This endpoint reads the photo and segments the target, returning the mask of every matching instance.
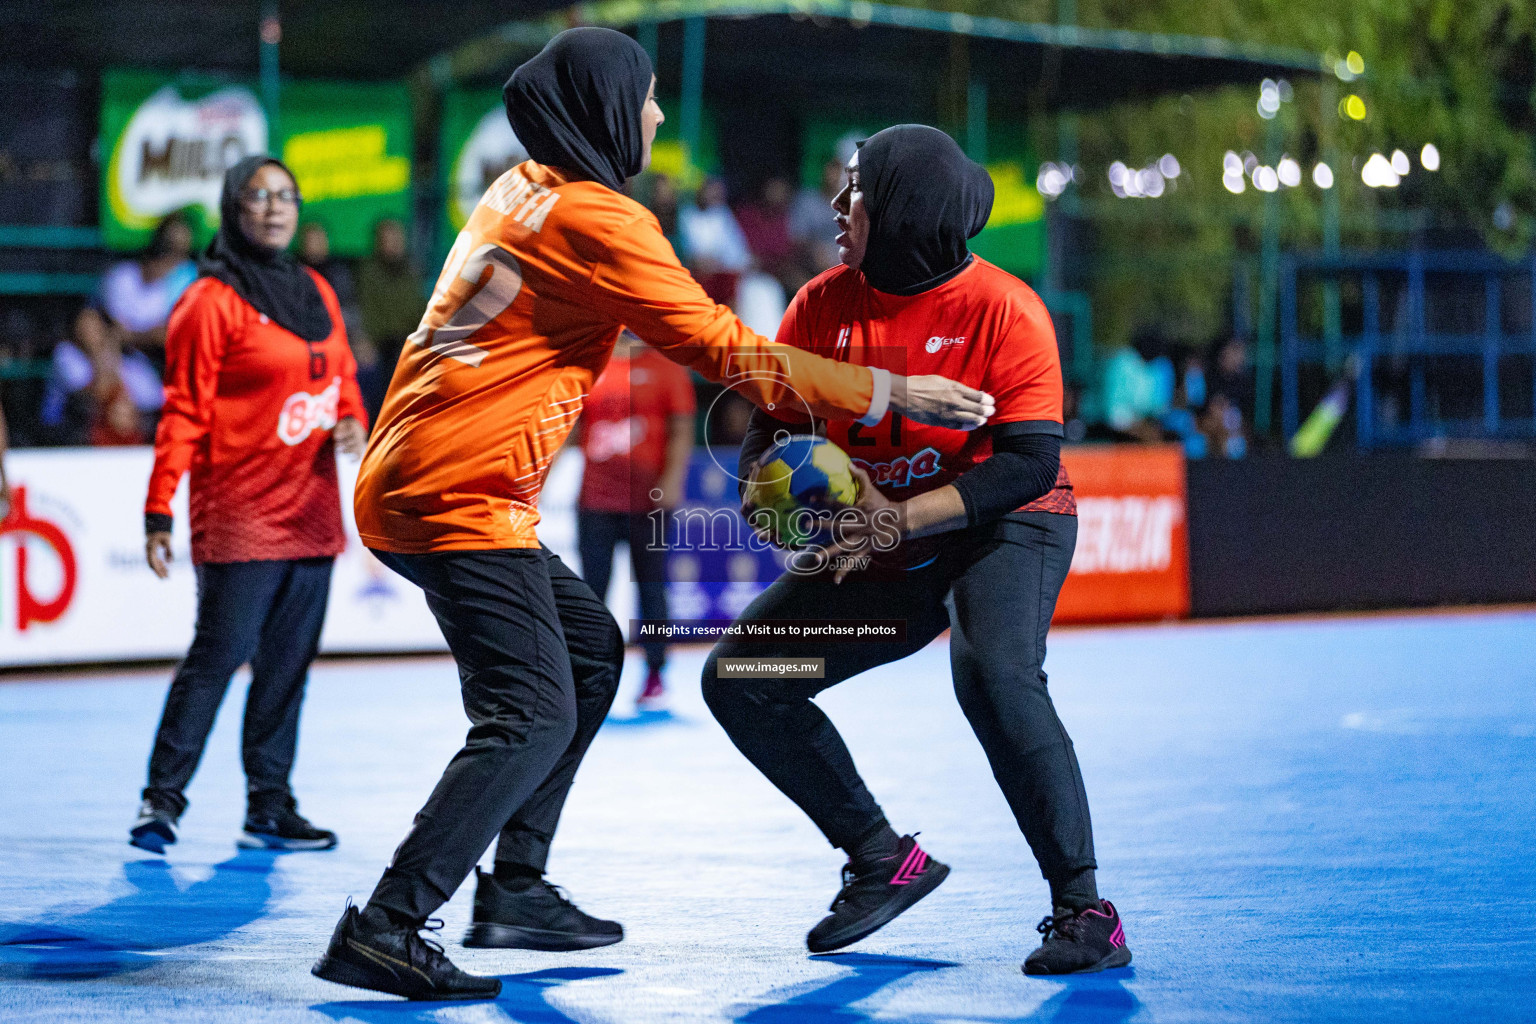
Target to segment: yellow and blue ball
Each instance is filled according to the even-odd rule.
[[[819,540],[833,511],[853,504],[857,498],[857,486],[852,475],[849,456],[835,444],[815,435],[794,435],[776,443],[758,459],[750,474],[744,496],[749,504],[770,514],[771,527],[781,543],[797,546]]]

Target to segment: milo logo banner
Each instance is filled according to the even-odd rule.
[[[209,236],[219,223],[218,203],[225,169],[249,154],[267,151],[269,122],[254,92],[245,86],[204,82],[173,83],[167,76],[116,72],[105,76],[101,136],[106,159],[102,183],[102,228],[109,247],[132,250],[145,244],[159,220],[171,212],[184,209],[200,236]]]
[[[105,75],[101,134],[106,161],[102,181],[102,230],[109,247],[130,250],[143,246],[161,217],[179,210],[189,217],[201,245],[219,227],[218,201],[225,169],[249,154],[272,151],[292,167],[305,200],[302,219],[324,225],[334,253],[359,256],[370,251],[372,227],[382,217],[410,218],[411,109],[405,85],[297,82],[284,84],[280,111],[281,139],[271,139],[268,118],[251,83],[120,70]]]
[[[449,92],[444,98],[442,125],[443,180],[445,229],[439,236],[451,239],[462,229],[485,191],[507,169],[529,158],[508,122],[499,90]]]

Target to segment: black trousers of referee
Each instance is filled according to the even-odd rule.
[[[250,661],[253,676],[247,696],[242,737],[242,754],[248,789],[248,805],[253,811],[280,804],[290,797],[289,779],[295,758],[299,717],[309,668],[317,651],[328,599],[333,558],[325,557],[296,560],[207,563],[195,566],[198,600],[194,639],[173,677],[150,759],[145,799],[156,799],[183,813],[187,804],[183,791],[193,776],[234,671]]]
[[[666,591],[666,550],[652,545],[652,520],[645,514],[631,514],[579,509],[577,518],[578,544],[584,579],[600,599],[606,601],[612,570],[613,553],[618,543],[623,540],[628,546],[633,574],[639,593],[640,619],[644,622],[661,622],[668,618]],[[644,641],[647,669],[659,669],[665,666],[667,646],[664,641]]]
[[[623,641],[615,620],[589,587],[553,553],[541,548],[410,554],[374,552],[385,564],[422,588],[457,663],[465,711],[471,723],[464,747],[454,756],[368,901],[405,917],[424,919],[450,898],[499,834],[495,861],[543,871],[555,828],[578,767],[614,700],[623,660]]]
[[[783,575],[748,607],[740,621],[784,619],[905,619],[906,639],[901,642],[722,642],[710,653],[703,674],[703,693],[712,711],[741,752],[810,817],[834,846],[847,849],[885,823],[884,815],[859,776],[847,748],[829,719],[812,700],[817,693],[864,671],[915,654],[949,627],[953,685],[962,709],[984,749],[996,779],[1053,892],[1095,865],[1088,803],[1073,746],[1053,707],[1043,669],[1048,627],[1076,545],[1076,517],[1028,511],[955,534],[935,562],[893,581],[855,572],[836,586],[829,575]],[[824,679],[721,679],[716,672],[719,657],[824,657]]]

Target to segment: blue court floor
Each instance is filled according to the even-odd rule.
[[[243,794],[237,752],[242,682],[238,678],[190,795],[183,842],[159,860],[124,842],[166,681],[163,671],[0,681],[0,1021],[268,1022],[776,1022],[1509,1021],[1536,1019],[1536,865],[1536,614],[1507,613],[1060,631],[1047,664],[1060,713],[1076,741],[1094,810],[1102,892],[1120,905],[1136,963],[1126,970],[1061,981],[1021,975],[1047,892],[951,694],[943,644],[823,696],[893,823],[955,869],[936,894],[844,956],[808,957],[802,938],[835,893],[840,856],[731,747],[698,698],[699,650],[679,651],[670,672],[677,693],[672,717],[629,719],[627,694],[578,777],[550,870],[584,908],[626,924],[625,943],[576,955],[464,950],[457,945],[469,915],[469,886],[445,908],[447,949],[464,968],[505,978],[504,994],[494,1004],[408,1004],[326,984],[307,974],[349,895],[362,901],[464,731],[452,664],[444,659],[322,663],[313,674],[296,781],[303,811],[343,837],[337,851],[279,856],[235,852]]]

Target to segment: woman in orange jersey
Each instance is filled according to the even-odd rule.
[[[401,356],[360,473],[354,501],[361,538],[391,568],[421,586],[457,661],[471,730],[363,910],[348,908],[313,973],[326,979],[420,999],[493,998],[500,983],[462,973],[418,934],[427,917],[452,895],[499,832],[494,873],[479,875],[467,945],[548,949],[586,948],[621,940],[620,925],[586,916],[542,879],[547,850],[574,773],[613,700],[622,661],[622,636],[607,610],[580,578],[539,544],[537,498],[548,469],[625,326],[665,355],[739,391],[760,406],[803,408],[809,415],[878,421],[892,409],[915,421],[968,429],[982,424],[993,410],[989,396],[938,376],[908,377],[822,358],[757,337],[727,309],[712,302],[682,267],[652,213],[619,192],[625,180],[644,170],[661,117],[649,58],[636,42],[612,30],[587,28],[565,31],[512,75],[504,91],[509,121],[532,157],[490,186],[452,248],[420,327]]]

